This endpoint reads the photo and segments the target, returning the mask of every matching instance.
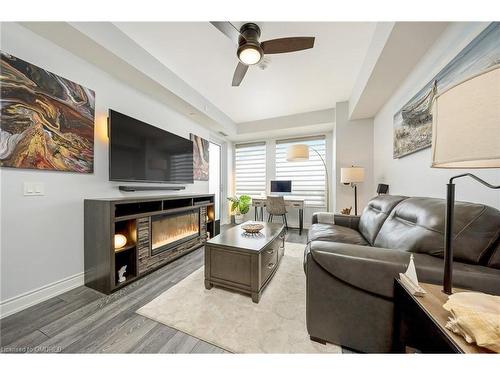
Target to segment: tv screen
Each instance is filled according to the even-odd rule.
[[[291,180],[272,180],[271,183],[271,192],[274,193],[291,193],[292,190],[291,185]]]
[[[193,145],[192,141],[156,127],[110,109],[109,114],[109,135],[110,139],[109,146],[109,180],[116,181],[154,182],[171,183],[193,183]]]

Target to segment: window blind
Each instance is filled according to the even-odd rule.
[[[242,144],[237,144],[235,147],[235,192],[238,197],[244,194],[252,196],[257,196],[266,191],[266,146],[265,142],[258,142],[260,143]]]
[[[326,178],[324,165],[317,153],[313,151],[313,149],[317,151],[325,161],[326,159],[326,141],[324,136],[318,136],[320,137],[283,140],[276,141],[276,180],[292,180],[292,194],[287,196],[291,198],[304,199],[307,206],[326,207]],[[300,162],[289,162],[286,160],[288,147],[294,144],[305,144],[309,146],[309,160]]]

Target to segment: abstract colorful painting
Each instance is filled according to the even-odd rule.
[[[4,167],[51,170],[85,173],[92,173],[94,158],[94,126],[95,96],[93,91],[9,54],[1,52],[0,88],[0,106],[1,112],[0,135],[0,166]]]
[[[201,181],[209,181],[209,141],[202,138],[194,134],[190,134],[190,138],[193,142],[193,168],[194,180]]]
[[[432,107],[434,97],[466,79],[485,71],[496,65],[500,65],[500,22],[493,22],[474,39],[407,103],[394,115],[393,158],[399,158],[431,146],[432,138]]]

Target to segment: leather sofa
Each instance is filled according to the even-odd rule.
[[[443,271],[445,200],[441,199],[382,195],[371,199],[361,216],[347,216],[328,213],[317,213],[313,215],[313,222],[308,234],[308,243],[305,250],[304,265],[306,276],[306,310],[307,330],[312,340],[337,344],[363,352],[390,352],[392,347],[394,278],[406,269],[411,253],[413,253],[419,281],[442,285]],[[455,287],[461,287],[493,294],[500,294],[500,210],[484,205],[462,202],[455,202],[453,282]]]

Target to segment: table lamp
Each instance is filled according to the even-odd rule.
[[[432,111],[433,117],[432,168],[500,168],[500,63],[493,67],[483,72],[453,86],[434,98]],[[443,291],[447,294],[452,294],[453,231],[455,188],[454,180],[459,178],[468,176],[485,186],[492,189],[499,189],[500,185],[495,186],[470,173],[462,173],[450,178],[447,187],[445,226]]]
[[[287,162],[296,162],[305,161],[309,160],[309,151],[311,150],[317,154],[321,160],[325,169],[326,185],[326,202],[327,212],[329,209],[329,184],[328,169],[325,161],[319,152],[312,147],[311,147],[306,144],[296,144],[288,147],[287,152]]]
[[[341,183],[348,185],[350,184],[353,189],[354,187],[355,215],[359,214],[358,213],[357,208],[357,183],[364,182],[364,168],[357,166],[352,166],[347,168],[341,168]]]

